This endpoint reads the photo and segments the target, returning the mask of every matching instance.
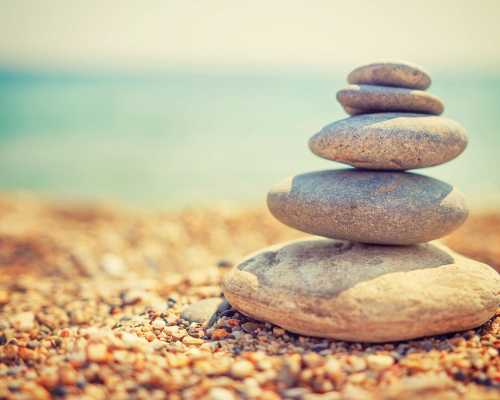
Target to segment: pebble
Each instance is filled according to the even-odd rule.
[[[216,387],[209,390],[208,399],[213,400],[234,400],[235,398],[234,394],[230,390],[223,388]]]
[[[324,158],[364,169],[404,170],[429,167],[445,163],[455,158],[465,150],[468,142],[467,136],[463,127],[455,121],[444,117],[406,113],[378,113],[361,115],[337,121],[326,126],[309,140],[309,148],[315,154]]]
[[[215,297],[214,298],[210,298],[199,301],[188,306],[183,310],[181,314],[181,318],[191,322],[203,323],[207,323],[217,311],[220,307],[224,307],[225,302],[223,297]]]
[[[278,327],[274,327],[273,330],[273,334],[277,337],[283,336],[286,332],[284,329]]]
[[[418,89],[425,90],[431,85],[431,77],[421,67],[414,64],[402,61],[382,61],[363,65],[354,69],[348,76],[348,82],[352,84],[364,84],[390,86],[414,89]]]
[[[300,387],[297,387],[293,388],[287,389],[282,392],[283,397],[287,399],[302,399],[309,391],[308,389]]]
[[[444,110],[444,104],[439,98],[429,93],[424,91],[373,85],[349,85],[349,86],[337,92],[337,99],[343,107],[347,107],[346,111],[350,114],[358,114],[384,112],[405,112],[422,113],[440,115]]]
[[[324,370],[327,376],[331,379],[333,379],[342,373],[342,368],[341,363],[337,360],[333,358],[329,358],[326,362],[324,366]]]
[[[361,357],[355,356],[351,356],[349,357],[348,358],[348,362],[351,368],[350,368],[352,372],[359,372],[363,371],[367,368],[367,364],[365,360]]]
[[[211,337],[212,337],[213,340],[220,340],[230,335],[229,334],[225,329],[215,329],[212,333]]]
[[[239,360],[241,361],[236,361],[231,367],[230,372],[231,376],[235,377],[236,378],[241,379],[252,376],[255,370],[254,366],[251,362],[244,360]]]
[[[14,315],[11,321],[12,325],[17,329],[21,331],[29,331],[33,329],[35,325],[35,315],[31,312],[21,312],[21,313]]]
[[[175,326],[169,326],[165,327],[163,331],[168,335],[176,339],[180,339],[184,338],[187,334],[186,330],[174,325]]]
[[[342,392],[341,397],[344,400],[362,400],[373,399],[373,395],[372,397],[369,392],[362,388],[351,384],[347,384],[349,385],[346,385]]]
[[[351,341],[374,342],[390,342],[469,329],[481,325],[494,315],[498,302],[497,292],[500,285],[500,276],[489,266],[463,257],[442,246],[431,244],[408,246],[383,246],[324,239],[310,239],[290,242],[264,249],[247,257],[226,276],[223,283],[224,294],[230,303],[245,314],[259,320],[271,322],[289,331],[306,335]],[[374,357],[372,361],[382,363],[387,359]]]
[[[267,197],[268,208],[279,221],[293,228],[315,235],[368,243],[405,245],[430,241],[451,233],[465,221],[468,213],[462,194],[448,184],[433,178],[406,172],[380,172],[349,169],[311,172],[295,176],[273,187]]]
[[[87,359],[92,362],[103,362],[107,360],[108,358],[108,353],[107,346],[104,344],[96,343],[94,344],[89,344],[87,347]]]
[[[253,333],[258,330],[263,328],[263,325],[260,323],[251,322],[247,322],[243,324],[242,323],[242,328],[245,332],[249,333]]]
[[[166,322],[161,318],[157,318],[153,321],[152,326],[154,329],[163,330],[166,326]]]
[[[8,303],[9,301],[9,296],[10,298],[8,291],[1,289],[0,290],[0,305],[4,305]]]
[[[204,343],[204,340],[202,339],[193,337],[188,335],[189,336],[185,336],[182,340],[183,343],[187,345],[200,345]]]
[[[390,367],[394,364],[394,360],[391,356],[385,355],[368,355],[366,358],[367,363],[369,368],[370,368],[376,371],[380,371],[386,369]]]
[[[113,254],[105,254],[101,261],[101,267],[105,272],[114,277],[122,277],[126,270],[126,266],[121,258]]]

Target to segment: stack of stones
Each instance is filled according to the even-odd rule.
[[[350,85],[338,92],[337,98],[350,117],[328,125],[310,139],[309,146],[314,154],[355,168],[310,172],[293,177],[274,187],[268,194],[268,207],[276,218],[291,227],[323,238],[310,238],[267,248],[249,256],[230,272],[223,283],[224,294],[231,305],[248,316],[273,323],[295,333],[353,341],[376,342],[394,341],[469,329],[479,326],[493,316],[499,303],[500,287],[499,274],[487,265],[465,258],[436,243],[426,243],[450,233],[464,222],[468,213],[462,195],[449,184],[429,177],[403,171],[442,164],[458,156],[466,148],[467,138],[464,129],[455,121],[439,116],[445,110],[441,100],[425,91],[432,80],[420,67],[405,62],[380,62],[358,67],[347,76]]]

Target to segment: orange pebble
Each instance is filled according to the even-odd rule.
[[[217,340],[223,339],[229,335],[227,331],[224,329],[217,329],[213,331],[212,335],[212,339]]]

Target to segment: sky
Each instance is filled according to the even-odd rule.
[[[0,65],[11,67],[66,69],[100,69],[149,70],[175,67],[216,69],[253,68],[273,69],[294,68],[332,69],[382,59],[403,59],[412,61],[435,70],[466,69],[500,72],[500,2],[496,0],[465,1],[461,0],[417,1],[369,0],[365,1],[289,0],[177,0],[80,0],[0,0]]]

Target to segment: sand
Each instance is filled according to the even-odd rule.
[[[369,345],[303,337],[249,319],[230,309],[211,327],[188,323],[179,317],[183,307],[199,299],[220,296],[220,281],[229,268],[245,254],[271,244],[304,236],[276,222],[265,209],[195,209],[176,212],[133,211],[116,205],[62,203],[25,196],[1,195],[0,201],[0,399],[50,398],[227,399],[237,398],[352,399],[475,398],[479,399],[500,398],[500,315],[478,329],[460,333],[399,343]],[[464,226],[444,240],[455,250],[500,269],[500,211],[474,212]]]

